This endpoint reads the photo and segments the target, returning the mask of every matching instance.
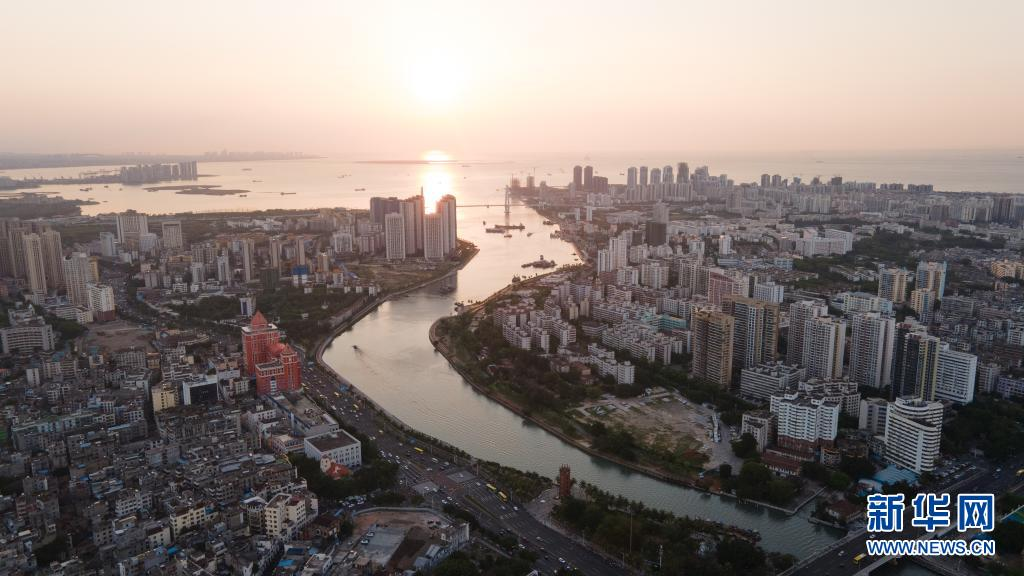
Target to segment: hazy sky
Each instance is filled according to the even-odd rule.
[[[1024,1],[704,1],[423,1],[143,1],[58,2],[40,0],[4,3],[0,44],[0,152],[197,152],[214,149],[297,151],[408,158],[438,148],[461,157],[535,152],[865,150],[1024,147],[1024,50],[1019,37]]]

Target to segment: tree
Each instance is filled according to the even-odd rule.
[[[840,471],[834,471],[828,476],[827,485],[834,490],[845,490],[850,485],[851,481],[850,477]]]
[[[751,433],[743,433],[739,439],[731,443],[734,454],[738,457],[744,459],[748,459],[756,457],[758,453],[756,440]]]
[[[433,574],[436,576],[478,576],[480,573],[476,566],[468,556],[462,552],[454,552],[434,569]]]
[[[727,463],[722,463],[719,467],[719,475],[721,479],[725,480],[729,479],[732,475],[732,466]]]

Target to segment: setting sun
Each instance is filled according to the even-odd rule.
[[[410,67],[408,77],[410,91],[417,104],[421,107],[433,111],[444,111],[456,101],[461,94],[463,75],[459,64],[451,54],[444,54],[437,50],[428,50],[415,58]]]

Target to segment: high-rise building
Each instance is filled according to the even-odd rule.
[[[666,245],[667,241],[667,224],[661,222],[651,221],[647,221],[645,224],[645,233],[646,243],[653,247]]]
[[[906,300],[907,285],[909,274],[907,270],[900,268],[886,268],[884,267],[879,269],[878,292],[878,296],[889,300],[895,304],[900,304]]]
[[[165,221],[161,224],[162,230],[162,241],[164,249],[173,250],[179,250],[184,248],[184,238],[182,230],[182,225],[180,220]]]
[[[777,356],[779,325],[779,306],[744,296],[730,295],[723,298],[722,305],[723,312],[734,317],[733,363],[735,371],[775,360]]]
[[[242,328],[242,340],[246,374],[256,378],[256,390],[258,395],[271,395],[287,391],[297,391],[301,389],[301,366],[298,355],[291,346],[280,341],[280,332],[275,325],[268,322],[261,312],[257,311],[253,317],[250,325]]]
[[[934,318],[934,310],[936,298],[936,294],[931,289],[924,288],[920,289],[916,289],[911,292],[910,305],[913,310],[917,313],[919,321],[925,325],[930,325]]]
[[[269,248],[270,264],[271,268],[279,270],[280,266],[282,247],[282,243],[280,237],[274,236],[269,239]]]
[[[583,167],[578,165],[573,167],[573,182],[574,188],[576,192],[581,192],[584,190],[583,185]]]
[[[594,177],[594,170],[592,166],[588,165],[584,167],[583,176],[583,190],[589,192],[594,190],[594,185],[593,181]]]
[[[389,260],[404,260],[407,254],[406,231],[406,224],[405,219],[401,213],[390,213],[385,216],[385,238],[386,258]]]
[[[803,365],[804,341],[804,333],[807,321],[814,318],[827,316],[828,312],[827,306],[824,302],[813,300],[805,300],[791,304],[789,311],[789,325],[787,341],[787,350],[786,363],[793,365]]]
[[[638,172],[636,167],[629,167],[627,170],[627,187],[635,187],[638,182]]]
[[[877,389],[881,389],[891,384],[891,371],[894,342],[895,322],[893,318],[884,316],[876,312],[855,314],[851,318],[852,328],[849,367],[849,378],[860,385]]]
[[[414,255],[420,253],[423,249],[423,231],[424,203],[422,194],[403,200],[401,204],[401,212],[404,220],[406,253],[408,255]]]
[[[673,167],[670,165],[665,165],[662,169],[662,182],[667,183],[674,183],[675,179],[673,173]]]
[[[935,293],[935,298],[939,300],[943,299],[946,280],[946,274],[947,266],[946,262],[934,262],[922,261],[918,263],[915,285],[915,289],[922,290],[920,289],[930,290]]]
[[[139,213],[133,210],[117,214],[116,221],[118,240],[123,247],[127,247],[130,250],[138,250],[140,242],[140,235],[149,233],[147,215],[143,213]]]
[[[301,234],[295,237],[295,250],[296,254],[295,259],[295,266],[301,267],[307,265],[305,246],[305,239]]]
[[[651,169],[649,173],[650,177],[650,184],[658,184],[662,182],[661,177],[661,169],[656,167]]]
[[[775,361],[748,368],[744,368],[741,372],[740,385],[740,392],[742,396],[762,400],[768,400],[772,394],[795,387],[805,378],[806,372],[802,367],[787,365],[779,361]]]
[[[940,350],[938,356],[935,391],[935,399],[948,400],[961,404],[967,404],[972,402],[974,398],[978,359],[975,355],[947,348]]]
[[[370,200],[370,211],[371,221],[383,228],[385,221],[384,221],[386,214],[397,212],[401,212],[400,203],[399,199],[395,197],[390,197],[386,198],[380,197],[372,197]]]
[[[802,391],[782,391],[772,395],[770,399],[770,412],[776,415],[777,421],[776,441],[780,447],[803,453],[812,453],[819,447],[833,445],[837,436],[839,416],[841,412],[840,403],[822,394],[807,393]]]
[[[648,175],[648,166],[641,166],[639,169],[639,182],[638,182],[640,186],[645,186],[649,184]]]
[[[456,251],[458,246],[457,241],[457,209],[455,196],[451,195],[444,195],[438,202],[436,211],[441,214],[441,218],[443,229],[443,235],[444,257],[451,257]]]
[[[891,463],[919,474],[933,471],[939,455],[942,425],[943,407],[941,403],[921,400],[917,398],[896,398],[888,407],[886,415],[885,448],[885,459]]]
[[[221,284],[230,285],[233,279],[233,275],[228,255],[225,252],[216,257],[216,271],[217,279]]]
[[[825,379],[842,377],[843,365],[845,353],[846,325],[844,320],[826,316],[813,318],[805,322],[803,334],[803,356],[802,363],[806,369],[808,378],[818,378]]]
[[[693,374],[697,377],[725,388],[730,386],[732,378],[732,364],[735,318],[722,312],[710,310],[693,311],[691,323],[693,356]]]
[[[885,431],[889,401],[883,398],[874,397],[861,400],[860,405],[858,429],[865,430],[873,437],[885,435]]]
[[[68,300],[74,305],[89,306],[89,296],[88,285],[98,283],[95,264],[87,254],[80,252],[75,252],[61,262],[66,284]]]
[[[92,313],[94,320],[98,322],[104,322],[113,321],[116,317],[116,302],[113,289],[110,285],[95,283],[87,284],[89,302],[88,307]]]
[[[753,291],[753,297],[758,300],[777,304],[781,304],[784,299],[784,285],[777,284],[772,281],[755,283]]]
[[[440,260],[444,259],[444,239],[445,235],[443,226],[442,215],[435,211],[434,213],[426,214],[424,218],[424,257],[429,260]]]
[[[39,234],[33,233],[29,233],[22,236],[22,242],[25,258],[25,264],[28,281],[29,290],[33,293],[39,295],[45,295],[48,290],[48,286],[46,272],[46,263],[43,250],[43,243]]]
[[[110,258],[115,258],[118,254],[118,244],[116,235],[114,233],[103,231],[105,232],[100,232],[100,252],[103,257]]]
[[[255,276],[255,241],[250,238],[243,238],[241,241],[241,248],[243,275],[244,283],[252,282]]]
[[[42,243],[43,256],[46,271],[47,283],[49,289],[56,289],[64,287],[65,283],[62,265],[63,259],[63,252],[60,232],[51,229],[41,232],[40,236]]]
[[[938,338],[927,334],[927,329],[919,324],[906,322],[897,324],[894,343],[892,385],[892,398],[913,397],[930,401],[935,399],[935,386],[938,358],[941,342]]]
[[[677,173],[676,175],[678,183],[688,183],[690,179],[690,173],[688,163],[684,162],[677,163]]]

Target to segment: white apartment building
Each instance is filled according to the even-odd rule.
[[[935,398],[949,400],[961,404],[966,404],[972,402],[974,398],[978,361],[975,355],[946,348],[939,351],[936,373]]]
[[[919,474],[932,471],[939,456],[942,424],[943,408],[941,403],[925,401],[912,398],[897,398],[895,402],[890,403],[887,412],[885,439],[885,458],[889,462]]]

